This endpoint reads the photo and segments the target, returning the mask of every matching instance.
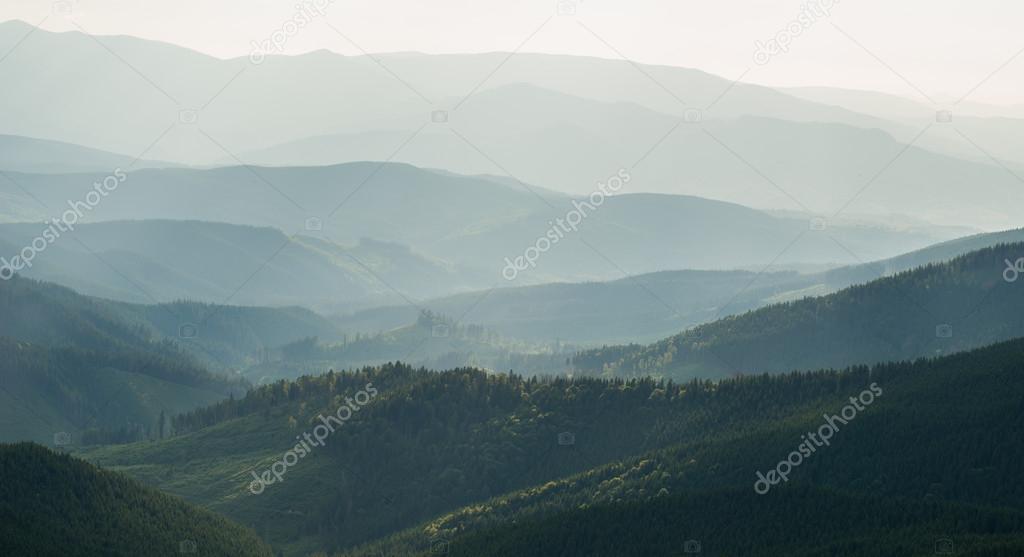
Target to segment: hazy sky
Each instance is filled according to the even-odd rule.
[[[775,85],[820,85],[877,90],[923,99],[918,90],[940,102],[960,97],[980,84],[969,100],[999,103],[1021,103],[1024,68],[1024,38],[1018,26],[1024,19],[1024,3],[1017,0],[810,0],[811,6],[831,6],[828,13],[803,7],[809,2],[793,0],[563,0],[527,0],[515,2],[490,0],[315,0],[326,7],[324,18],[368,52],[416,51],[434,53],[509,51],[522,45],[521,51],[591,55],[697,68],[734,79],[749,69],[743,81]],[[106,0],[2,0],[0,20],[22,19],[52,30],[74,29],[68,18],[95,34],[126,34],[172,42],[221,57],[247,55],[252,41],[267,38],[297,12],[296,4],[313,0]],[[287,41],[285,53],[298,53],[322,48],[346,54],[360,54],[317,17]],[[772,56],[769,64],[754,63],[755,40],[767,41],[789,26],[794,30],[789,51]],[[555,16],[559,5],[572,15]],[[579,23],[593,30],[603,42]]]

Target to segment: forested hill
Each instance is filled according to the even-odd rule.
[[[158,442],[98,448],[84,455],[92,462],[119,469],[254,527],[265,540],[297,556],[318,550],[343,548],[381,537],[475,502],[539,484],[685,440],[707,439],[796,413],[834,392],[834,381],[802,390],[772,389],[770,394],[753,382],[737,385],[721,397],[712,383],[667,384],[648,379],[619,380],[532,378],[463,368],[439,372],[392,364],[373,368],[280,382],[254,389],[244,398],[197,410],[174,420],[178,436]],[[295,444],[295,437],[318,426],[318,415],[331,413],[370,382],[380,393],[327,442],[288,471],[286,481],[268,487],[258,498],[247,491],[252,471],[264,470]]]
[[[15,276],[0,283],[0,419],[6,426],[0,430],[0,441],[29,440],[50,443],[58,436],[70,443],[127,441],[149,436],[159,436],[159,415],[169,416],[243,392],[247,385],[242,380],[210,371],[182,345],[156,333],[154,328],[143,322],[124,319],[116,304],[83,296],[63,287]]]
[[[976,557],[1015,557],[1024,554],[1024,541],[1018,533],[1024,528],[1024,513],[968,505],[892,499],[803,487],[775,494],[771,499],[757,496],[751,489],[718,490],[675,496],[667,495],[642,503],[599,504],[540,518],[527,519],[444,542],[451,557],[550,557],[585,557],[607,555],[618,557],[685,556],[689,553],[754,557],[799,556],[874,557],[942,555],[943,544],[951,541],[958,555]],[[769,527],[763,522],[766,516],[778,517]],[[409,554],[425,557],[433,554],[430,550]],[[735,533],[728,536],[707,533],[722,531]],[[950,532],[958,534],[953,542]]]
[[[1024,255],[1024,243],[1014,243],[978,250],[943,263],[927,265],[823,296],[770,306],[700,326],[650,345],[611,346],[578,353],[573,360],[573,370],[580,374],[625,376],[650,375],[684,379],[694,377],[714,378],[738,374],[824,368],[946,354],[1024,335],[1024,276],[1013,282],[1004,279],[1008,259],[1011,263]]]
[[[28,556],[41,557],[74,555],[91,556],[179,556],[183,554],[253,556],[271,556],[271,551],[254,533],[215,514],[192,506],[177,498],[143,486],[121,474],[105,471],[78,459],[30,443],[0,445],[0,554],[8,556]]]
[[[883,260],[842,267],[820,273],[822,283],[834,290],[870,281],[879,278],[930,264],[946,262],[960,256],[976,251],[1002,244],[1012,244],[1024,242],[1024,228],[976,234],[943,242]]]
[[[210,373],[201,365],[173,343],[155,338],[151,329],[140,324],[132,324],[123,319],[103,301],[80,295],[72,290],[52,284],[15,276],[9,280],[0,282],[0,336],[44,346],[72,348],[93,353],[101,352],[111,355],[121,354],[149,360],[153,365],[135,366],[131,371],[191,386],[218,385],[226,390],[234,383]]]
[[[942,263],[974,251],[1004,243],[1024,242],[1024,228],[969,236],[937,244],[888,259],[840,267],[819,272],[800,272],[782,269],[760,272],[753,270],[665,270],[602,282],[552,283],[528,286],[513,286],[485,292],[468,292],[421,302],[417,308],[409,304],[372,308],[350,314],[337,315],[332,318],[339,327],[361,331],[386,330],[403,326],[414,320],[421,307],[446,315],[466,315],[469,322],[484,326],[508,337],[533,342],[550,342],[556,339],[590,347],[628,343],[647,344],[671,336],[680,331],[730,315],[812,295],[824,295],[932,263]],[[514,365],[517,371],[529,372]]]
[[[250,391],[247,397],[198,410],[175,420],[178,436],[158,442],[98,448],[84,455],[100,465],[115,467],[253,527],[267,541],[293,555],[349,548],[407,530],[397,536],[386,555],[413,555],[432,531],[451,535],[584,506],[646,500],[664,489],[673,496],[696,490],[752,486],[756,472],[783,458],[809,429],[819,427],[824,412],[833,413],[875,381],[885,392],[860,419],[840,433],[844,443],[804,464],[808,480],[870,496],[932,498],[1024,508],[1019,482],[1003,483],[1000,478],[1017,478],[1022,449],[1013,432],[1021,427],[1023,339],[934,360],[855,367],[850,370],[751,376],[717,382],[695,380],[678,384],[650,379],[533,378],[463,369],[435,372],[394,365],[280,382]],[[295,438],[321,424],[317,417],[333,411],[370,382],[379,393],[323,445],[287,471],[287,479],[256,496],[247,491],[252,472],[264,470],[296,444]],[[379,556],[376,548],[358,555]],[[879,450],[878,439],[891,440]]]
[[[941,358],[855,367],[842,372],[820,371],[727,379],[716,384],[690,383],[674,403],[716,417],[733,412],[736,419],[749,412],[764,418],[740,421],[703,437],[677,436],[675,444],[475,503],[374,544],[366,545],[343,555],[369,557],[380,554],[431,555],[431,546],[441,539],[454,555],[559,555],[564,557],[682,555],[686,540],[699,540],[708,555],[816,555],[847,556],[934,555],[938,539],[952,539],[958,555],[1005,557],[1021,555],[1024,548],[1024,443],[1018,433],[1024,426],[1024,338]],[[837,421],[828,441],[788,467],[787,479],[756,493],[758,474],[780,469],[812,432],[820,434],[833,414],[850,420]],[[861,410],[848,414],[852,396]],[[763,412],[785,406],[781,416]]]
[[[329,340],[341,339],[342,333],[329,320],[308,309],[297,307],[254,307],[218,305],[192,301],[178,301],[169,303],[146,305],[104,301],[105,305],[131,323],[138,323],[152,330],[155,336],[172,339],[181,347],[213,370],[237,370],[265,361],[271,351],[289,343],[311,336]]]

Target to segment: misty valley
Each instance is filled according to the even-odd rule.
[[[635,6],[566,0],[525,3],[344,4],[326,0],[132,5],[114,0],[46,0],[0,8],[0,556],[568,557],[917,556],[1019,557],[1024,554],[1024,111],[1017,4],[987,0],[983,9],[915,0],[900,8],[822,0],[698,6],[647,0]],[[944,44],[962,22],[965,44]]]

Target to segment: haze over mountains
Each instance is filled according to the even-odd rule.
[[[154,166],[177,166],[171,163],[141,160],[126,156],[63,142],[10,135],[0,135],[0,167],[7,171],[49,173],[111,172],[114,168],[142,168]]]
[[[510,32],[462,14],[450,35],[398,0],[385,22],[368,16],[368,6],[341,5],[376,43],[404,25],[405,39],[429,32],[453,54],[372,53],[336,30],[317,0],[290,6],[236,6],[229,25],[184,18],[192,6],[159,7],[166,20],[129,24],[139,8],[55,2],[38,28],[11,18],[24,8],[0,10],[0,163],[0,555],[150,555],[666,557],[715,555],[871,557],[945,555],[1008,557],[1024,554],[1024,478],[1021,474],[1024,382],[1024,104],[988,105],[972,95],[1015,71],[1016,52],[954,103],[938,103],[916,86],[923,70],[885,48],[887,17],[870,3],[842,9],[878,13],[878,37],[817,20],[830,9],[812,0],[765,48],[799,26],[808,45],[829,34],[920,95],[912,99],[869,90],[754,85],[816,58],[782,44],[779,60],[728,76],[631,60],[622,33],[607,41],[573,0],[557,1],[556,17],[607,47],[616,59],[566,55],[572,48],[481,49],[464,32]],[[167,38],[208,34],[232,44],[279,8],[291,13],[256,56],[227,59],[130,35],[88,35],[85,28],[124,29]],[[281,42],[314,40],[306,26],[326,26],[363,55],[349,57],[323,49],[288,57]],[[645,37],[668,0],[617,8],[616,22]],[[728,49],[679,33],[662,47],[697,52],[715,69]],[[740,2],[718,41],[766,9]],[[991,44],[961,44],[949,66],[991,56]],[[913,29],[903,29],[906,44],[933,53]],[[647,27],[628,27],[642,11]]]
[[[1017,199],[1019,180],[977,151],[952,156],[914,146],[902,153],[911,137],[901,140],[865,122],[859,128],[830,119],[818,122],[793,121],[749,113],[725,116],[709,110],[699,123],[681,123],[678,115],[656,113],[629,103],[604,104],[526,85],[507,85],[475,94],[449,116],[450,127],[430,125],[393,157],[413,164],[476,173],[505,169],[521,180],[584,195],[619,167],[632,169],[635,178],[625,190],[682,193],[763,207],[799,209],[830,216],[852,201],[851,212],[881,215],[912,213],[937,222],[956,222],[981,227],[1004,226],[1013,221],[1000,216],[1001,210],[994,203],[987,212],[953,214],[947,207],[963,193],[963,183],[970,182],[1003,199]],[[388,130],[314,137],[241,155],[240,159],[261,165],[324,164],[341,160],[374,159],[404,143],[417,120],[411,117],[409,124]],[[898,161],[883,175],[873,176],[896,157]],[[594,168],[594,161],[607,161],[609,168]],[[916,193],[923,190],[931,193],[924,198]]]
[[[205,226],[236,237],[225,241],[248,246],[247,234],[259,236],[250,241],[260,245],[243,266],[221,260],[237,273],[232,281],[222,281],[223,289],[234,288],[274,254],[292,237],[295,241],[279,255],[287,257],[303,243],[348,267],[360,265],[343,257],[346,253],[372,269],[378,259],[388,260],[396,274],[381,273],[378,289],[415,298],[509,285],[504,268],[559,225],[562,239],[538,256],[544,261],[512,277],[527,283],[561,280],[609,279],[660,270],[758,268],[768,265],[852,263],[893,256],[951,237],[955,230],[935,227],[899,228],[853,222],[822,223],[827,230],[811,230],[812,218],[772,215],[733,204],[686,196],[650,194],[630,194],[611,196],[598,203],[484,177],[458,176],[395,163],[381,164],[363,162],[324,167],[184,169],[147,169],[125,174],[124,185],[85,214],[86,221],[137,219],[205,220],[274,227],[280,231]],[[39,175],[7,172],[0,191],[34,209],[27,215],[7,217],[24,221],[45,221],[67,210],[69,201],[82,196],[81,188],[104,177],[90,174]],[[173,223],[144,223],[79,226],[110,232],[94,240],[81,238],[88,251],[119,250],[167,257],[157,239],[177,241]],[[225,239],[212,242],[199,229],[187,232],[195,247],[175,249],[190,258],[190,263],[174,267],[175,274],[209,273],[211,267],[194,263],[224,248]],[[21,246],[42,231],[39,225],[0,226],[0,238]],[[225,297],[208,298],[202,287],[187,283],[179,289],[206,301],[223,302]],[[300,303],[274,294],[270,300],[252,295],[238,300],[243,303]],[[329,294],[338,304],[366,294],[351,290]],[[138,263],[117,266],[118,272],[133,277]],[[78,242],[59,240],[54,248],[79,250]],[[323,307],[328,296],[300,301],[310,306]],[[152,232],[124,234],[127,225]],[[324,289],[300,288],[310,298]],[[216,282],[221,279],[213,272],[201,279]],[[316,280],[313,270],[297,280]],[[361,246],[356,249],[335,247],[335,243]],[[56,254],[40,253],[40,263]],[[154,293],[156,301],[169,299]]]
[[[157,431],[159,415],[186,411],[247,387],[310,374],[403,360],[439,368],[473,365],[494,371],[512,369],[526,374],[669,377],[680,380],[765,371],[777,372],[944,354],[1018,336],[1022,326],[1015,317],[1021,304],[1015,286],[1001,279],[1002,263],[1024,255],[1024,231],[968,237],[881,262],[840,268],[814,274],[687,271],[655,273],[606,283],[558,284],[470,293],[426,302],[423,306],[382,307],[328,319],[305,309],[225,306],[183,301],[161,304],[131,304],[83,296],[67,289],[18,277],[0,284],[0,303],[8,318],[0,332],[8,363],[4,396],[10,403],[6,439],[42,439],[56,427],[92,439],[132,439]],[[658,343],[585,349],[601,343],[658,340]],[[29,407],[43,421],[14,419]],[[131,388],[115,388],[126,380]]]
[[[384,330],[410,323],[423,308],[445,315],[462,315],[465,320],[523,340],[538,341],[555,339],[583,345],[657,340],[698,324],[766,305],[828,294],[852,286],[926,265],[941,263],[976,250],[1004,243],[1024,242],[1024,230],[1019,229],[1000,233],[981,234],[950,241],[888,259],[846,266],[819,272],[771,271],[667,271],[629,277],[606,282],[563,283],[499,289],[487,294],[475,292],[422,301],[418,307],[402,304],[369,309],[335,316],[333,320],[343,329],[366,330]]]
[[[1024,328],[1019,312],[1021,290],[1001,277],[1006,261],[1016,261],[1024,251],[1024,244],[1015,243],[978,250],[943,263],[927,265],[824,296],[786,302],[705,324],[646,347],[635,346],[605,347],[577,355],[572,369],[578,373],[598,375],[663,375],[678,380],[747,373],[782,372],[799,369],[836,368],[887,361],[907,360],[953,353],[1021,336]]]
[[[627,61],[521,54],[502,62],[502,53],[453,56],[393,55],[346,57],[322,51],[296,57],[270,56],[257,66],[245,59],[221,60],[170,45],[124,37],[87,37],[78,32],[58,33],[33,31],[5,64],[5,71],[19,86],[2,92],[6,133],[64,141],[134,156],[192,164],[233,164],[318,165],[361,160],[394,160],[466,173],[508,173],[525,182],[578,195],[593,192],[595,183],[626,167],[636,175],[628,191],[684,193],[764,208],[799,209],[826,216],[841,211],[879,215],[906,214],[992,230],[1009,227],[1015,222],[995,200],[1019,201],[1020,159],[1006,141],[1021,134],[1017,121],[982,119],[956,120],[956,132],[941,132],[933,111],[915,124],[887,119],[894,114],[888,107],[875,116],[832,104],[838,94],[857,110],[886,104],[859,100],[858,95],[802,92],[797,96],[760,86],[737,83],[696,70],[647,66],[640,71]],[[58,79],[89,60],[89,79],[77,80],[75,98],[51,103]],[[31,29],[21,22],[0,23],[0,49],[15,45]],[[446,111],[447,123],[430,124],[434,110]],[[38,64],[50,68],[46,74],[32,71]],[[682,125],[697,117],[701,125]]]
[[[677,397],[696,396],[694,383],[670,396],[655,394],[665,388],[646,379],[640,386],[633,383],[607,383],[584,379],[537,383],[502,375],[492,376],[467,370],[438,374],[426,371],[415,372],[408,368],[386,366],[350,375],[328,375],[317,379],[306,377],[294,383],[274,383],[251,393],[243,400],[226,402],[217,407],[179,416],[172,427],[179,435],[164,442],[135,444],[120,448],[100,449],[90,457],[108,466],[113,465],[141,479],[215,509],[253,526],[266,539],[297,554],[314,547],[341,547],[395,533],[386,543],[404,547],[411,543],[417,547],[424,543],[418,528],[407,532],[401,530],[447,509],[458,512],[444,521],[466,521],[465,511],[458,511],[461,504],[505,490],[544,482],[546,478],[557,478],[593,466],[598,467],[588,473],[607,478],[621,475],[619,465],[601,466],[600,462],[616,461],[626,455],[667,447],[669,451],[655,454],[656,470],[671,470],[691,460],[692,451],[724,451],[729,455],[734,450],[763,453],[764,436],[772,437],[780,434],[769,429],[757,434],[736,449],[729,444],[716,449],[713,439],[731,428],[743,429],[743,419],[762,424],[773,423],[748,398],[764,396],[767,379],[746,380],[734,386],[743,388],[732,396],[740,397],[731,402],[712,396],[699,404],[708,404],[709,416],[688,404],[681,406],[668,403]],[[898,320],[914,317],[900,303],[893,303],[891,290],[909,292],[908,296],[919,296],[924,290],[911,284],[928,283],[931,294],[917,301],[935,311],[941,310],[946,303],[955,306],[971,303],[980,311],[967,311],[972,320],[968,328],[958,321],[953,335],[946,337],[929,330],[919,334],[919,338],[931,338],[931,345],[954,343],[958,346],[976,345],[1001,336],[1014,336],[1019,327],[1006,317],[1018,314],[1022,304],[1013,284],[1002,280],[1002,261],[1022,252],[1024,248],[1019,244],[1008,244],[973,252],[945,264],[920,268],[869,284],[842,291],[833,296],[802,301],[790,306],[795,309],[812,303],[832,309],[821,319],[830,325],[808,329],[825,333],[834,328],[854,330],[869,315],[879,323],[896,321],[889,332],[905,332],[915,327],[900,324]],[[487,473],[494,454],[485,449],[482,455],[467,453],[466,458],[482,459],[484,474],[480,476],[465,466],[454,468],[452,463],[437,461],[414,476],[430,482],[418,487],[406,483],[396,484],[389,477],[411,477],[400,469],[406,461],[395,459],[395,467],[370,473],[374,459],[381,456],[381,448],[363,449],[364,460],[352,462],[350,449],[388,435],[369,431],[369,427],[379,427],[386,431],[401,431],[403,427],[387,425],[395,416],[414,416],[424,411],[422,404],[430,399],[444,405],[430,410],[436,435],[457,434],[440,425],[454,418],[443,418],[435,412],[453,412],[461,416],[471,407],[487,410],[493,417],[474,417],[462,427],[473,429],[477,419],[489,420],[500,419],[512,429],[503,434],[518,439],[543,458],[533,471],[515,480],[497,468]],[[267,443],[267,433],[274,430],[277,437],[289,437],[293,428],[285,425],[297,416],[314,417],[318,406],[329,403],[324,393],[344,392],[369,380],[390,394],[387,406],[374,409],[362,417],[363,426],[345,432],[344,441],[336,438],[331,451],[308,463],[286,484],[287,490],[274,490],[269,506],[256,508],[243,501],[232,503],[230,495],[237,487],[233,482],[249,481],[235,472],[258,460],[269,457],[274,445]],[[13,311],[20,316],[33,315],[26,303],[36,303],[34,315],[67,315],[70,308],[82,317],[58,327],[54,325],[61,322],[37,323],[33,329],[24,329],[25,319],[10,320],[3,335],[29,336],[33,340],[58,346],[69,341],[80,347],[103,346],[102,338],[90,333],[84,336],[75,331],[90,331],[80,324],[93,323],[111,331],[120,330],[116,316],[140,323],[146,318],[157,324],[168,319],[159,315],[188,311],[187,307],[153,308],[145,311],[141,308],[79,298],[61,289],[15,279],[9,286],[21,290],[24,294],[2,298],[21,307]],[[779,313],[779,307],[774,307],[741,317],[731,318],[702,328],[704,332],[697,338],[710,343],[707,350],[721,349],[731,358],[745,358],[752,362],[775,362],[781,355],[789,359],[778,370],[808,362],[790,363],[794,357],[810,357],[812,361],[833,361],[851,356],[835,353],[836,348],[849,347],[879,356],[861,355],[860,358],[887,357],[888,349],[884,343],[876,346],[857,341],[847,344],[852,337],[843,334],[833,339],[836,343],[815,342],[800,349],[792,342],[800,342],[796,336],[780,342],[769,335],[788,335],[787,330],[800,327],[801,320],[778,317],[758,320],[758,334],[770,336],[764,343],[738,325],[761,313],[771,316]],[[317,504],[325,509],[345,509],[354,498],[368,502],[360,503],[359,520],[354,522],[350,510],[344,514],[349,518],[319,531],[316,536],[302,535],[296,537],[294,528],[313,529],[313,525],[300,513],[293,516],[287,524],[270,508],[295,510],[295,497],[308,502],[307,490],[311,481],[319,486]],[[955,242],[864,269],[853,269],[831,272],[839,277],[897,269],[933,258],[945,259],[961,250],[1019,236],[1018,232],[1010,235],[981,237]],[[828,401],[815,397],[834,397],[835,377],[826,374],[806,377],[808,393],[791,400],[792,407],[775,398],[772,413],[805,415],[807,406],[828,408]],[[963,360],[989,362],[1000,367],[1000,378],[990,383],[1005,389],[1008,371],[1014,364],[1005,358],[1020,352],[1015,343],[974,354],[954,356],[940,363],[945,379],[952,381],[954,370],[963,370]],[[622,444],[632,436],[616,433],[620,427],[623,433],[638,428],[649,431],[653,426],[621,422],[620,412],[603,412],[598,409],[607,405],[631,405],[633,399],[649,401],[650,412],[636,414],[641,421],[650,420],[660,424],[676,423],[677,434],[659,428],[660,434],[644,439],[636,439]],[[17,410],[28,402],[38,412],[41,400],[28,399],[32,383],[45,376],[53,378],[53,367],[19,368],[14,374],[6,373],[7,388],[11,388],[10,378],[23,377],[13,386],[20,386],[12,410]],[[535,429],[539,424],[551,436],[565,428],[573,429],[590,447],[579,447],[584,453],[569,455],[552,453]],[[632,489],[620,492],[603,483],[572,481],[570,490],[586,489],[585,500],[620,502],[614,493],[628,494],[624,501],[648,501],[646,497]],[[915,381],[919,388],[925,383],[935,396],[947,396],[933,381],[921,382],[912,378],[930,376],[925,370],[919,370],[903,378],[908,371],[892,365],[879,367],[875,380],[896,379]],[[218,335],[227,333],[222,342],[236,347],[241,342],[231,334],[242,323],[255,323],[260,319],[254,314],[234,323],[221,319],[219,327],[204,327],[204,347]],[[549,502],[544,490],[535,494],[514,494],[512,500],[517,501],[525,497],[530,503],[517,512],[523,517],[533,516],[534,511],[551,504],[560,509],[563,496]],[[333,472],[332,460],[340,458],[360,478],[367,496],[352,496],[349,481]],[[683,488],[660,472],[652,477],[650,465],[636,460],[636,469],[648,477],[645,490],[655,491],[648,482],[666,486],[670,494]],[[206,458],[198,462],[193,458],[188,472],[183,476],[172,471],[181,454],[206,454]],[[410,438],[400,443],[410,448],[404,454],[426,455],[433,452],[429,445],[421,446],[420,441]],[[861,384],[866,368],[858,368],[839,376],[840,381],[851,386]],[[87,407],[103,399],[91,398],[90,390],[98,385],[78,385],[81,405]],[[293,324],[274,336],[264,336],[261,342],[281,341],[302,331]],[[371,517],[384,513],[401,513],[402,521],[391,521],[385,529]],[[376,501],[367,497],[385,484],[391,485],[393,494]],[[483,384],[495,392],[486,396],[487,404],[471,402]],[[888,393],[916,398],[894,383],[883,383]],[[688,431],[697,445],[677,447],[681,431]],[[586,353],[574,359],[575,372],[586,372],[578,366],[594,356]],[[523,395],[544,402],[542,407],[524,406]],[[487,443],[499,443],[490,430],[486,429],[474,435],[484,435]],[[77,374],[64,374],[59,381],[80,380],[81,368]],[[741,418],[731,414],[733,408],[747,409],[749,416]],[[488,504],[504,514],[504,502],[496,501]],[[207,308],[217,313],[234,314],[231,308]],[[792,378],[779,378],[775,389],[781,389]],[[477,531],[481,522],[473,518],[469,532]],[[446,398],[436,399],[426,393],[447,392]],[[281,317],[269,315],[267,323],[281,323]],[[508,389],[525,391],[521,396],[510,396]],[[752,370],[756,368],[734,359],[733,363]],[[522,438],[514,430],[522,428],[530,437]],[[703,363],[706,370],[716,369],[710,360]],[[744,456],[726,456],[738,462],[748,458]],[[129,340],[133,344],[144,347],[147,341]],[[541,413],[526,421],[524,413]],[[649,367],[648,372],[662,374],[663,370]],[[689,480],[684,473],[682,485],[700,480]],[[942,511],[944,517],[956,511],[950,508]],[[621,481],[631,481],[632,473],[627,473]],[[118,377],[108,372],[95,377]],[[960,295],[962,289],[970,290],[974,294]],[[431,502],[424,508],[423,497],[428,497]],[[217,486],[213,496],[209,491],[212,484]],[[512,413],[504,418],[497,418],[505,411]],[[260,409],[265,407],[273,409],[270,414]],[[158,325],[150,331],[169,328]],[[684,412],[677,418],[669,418],[677,412]],[[188,351],[205,350],[202,345]],[[458,397],[454,389],[465,389]],[[417,510],[408,507],[415,500]],[[990,406],[993,412],[998,413],[998,406]],[[828,384],[824,390],[815,383]],[[149,401],[155,393],[144,394]],[[563,389],[569,398],[563,401]],[[168,399],[157,397],[165,405]],[[601,422],[601,416],[613,422]],[[64,382],[65,389],[74,384]],[[311,325],[316,321],[305,318]]]
[[[152,221],[115,221],[77,226],[73,237],[57,241],[32,261],[32,268],[23,270],[26,276],[59,282],[89,294],[139,303],[168,302],[183,299],[246,305],[295,305],[334,310],[384,302],[401,303],[400,291],[412,296],[427,297],[488,285],[480,273],[458,272],[450,265],[415,253],[406,246],[364,239],[346,247],[324,239],[302,235],[289,236],[277,229],[194,221]],[[0,242],[12,256],[40,234],[44,226],[34,224],[0,225]]]

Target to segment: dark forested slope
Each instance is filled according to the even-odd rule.
[[[907,359],[952,353],[1024,335],[1024,278],[1011,282],[1003,277],[1008,263],[1024,255],[1024,244],[1015,243],[978,250],[943,263],[930,264],[828,295],[775,305],[705,324],[651,345],[612,346],[579,353],[572,362],[576,373],[626,376],[645,374],[683,379],[694,377],[720,377],[744,373],[777,372]]]
[[[183,554],[211,555],[270,556],[271,550],[250,531],[210,512],[193,507],[174,497],[140,485],[123,475],[102,470],[81,460],[28,443],[0,445],[0,554],[11,556],[175,556]]]

